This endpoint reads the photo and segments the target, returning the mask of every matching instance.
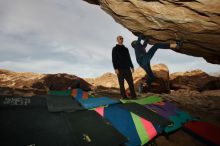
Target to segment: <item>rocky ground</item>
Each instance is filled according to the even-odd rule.
[[[144,97],[152,95],[157,95],[167,100],[171,101],[179,107],[204,121],[220,126],[220,94],[219,77],[214,77],[207,74],[199,70],[189,72],[181,73],[176,73],[169,75],[169,69],[164,65],[157,65],[153,68],[157,78],[161,80],[163,85],[161,85],[161,82],[156,81],[153,86],[154,90],[138,95],[138,98]],[[96,89],[89,92],[96,96],[108,96],[114,98],[120,98],[120,95],[117,82],[117,77],[113,74],[107,73],[100,77],[93,79],[84,79],[77,77],[73,75],[63,74],[48,74],[22,73],[18,73],[5,70],[0,70],[0,95],[11,95],[30,96],[34,95],[47,94],[47,90],[64,90],[70,87],[76,87],[76,81],[80,81],[80,87],[85,90],[89,90],[92,84]],[[157,138],[155,140],[158,146],[187,146],[204,146],[205,144],[181,130],[179,130],[168,137],[160,136]],[[137,69],[133,75],[134,79],[136,90],[141,79],[146,75],[141,69]]]

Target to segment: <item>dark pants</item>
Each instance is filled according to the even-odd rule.
[[[132,98],[135,98],[136,97],[136,93],[135,93],[133,81],[132,74],[130,69],[119,69],[119,73],[118,78],[120,89],[121,96],[124,98],[127,98],[127,96],[125,92],[124,81],[125,80],[126,80],[129,86],[130,91]]]
[[[152,58],[156,52],[159,48],[162,49],[170,49],[170,44],[168,43],[158,43],[156,44],[150,48],[148,52],[142,57],[139,64],[146,72],[148,74],[148,78],[147,83],[149,88],[150,88],[152,83],[155,78],[155,77],[152,71],[150,64],[150,62]]]

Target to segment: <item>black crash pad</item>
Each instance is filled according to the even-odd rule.
[[[75,112],[74,114],[68,113],[65,114],[65,117],[69,123],[68,124],[70,128],[73,133],[71,134],[75,136],[74,139],[78,146],[118,146],[128,141],[127,140],[127,139],[114,128],[105,120],[97,113],[94,111],[81,111],[79,112]]]
[[[55,112],[68,111],[72,112],[80,110],[81,110],[85,109],[74,99],[70,96],[59,96],[51,95],[47,95],[47,102],[48,110],[51,112]]]

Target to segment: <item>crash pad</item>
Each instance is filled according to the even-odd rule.
[[[89,96],[88,92],[81,90],[83,89],[78,88],[77,89],[73,89],[71,93],[71,97],[72,96],[78,99],[86,99],[94,97],[90,95]]]
[[[145,107],[155,112],[165,118],[168,119],[173,122],[173,125],[165,128],[165,132],[168,133],[172,132],[182,127],[184,123],[188,122],[187,121],[195,120],[197,119],[186,112],[180,109],[176,106],[170,102],[168,101],[162,101],[164,102],[160,102],[152,104],[145,105]]]
[[[105,107],[100,107],[95,109],[95,111],[101,115],[107,120],[118,130],[126,137],[127,137],[128,141],[126,144],[128,146],[138,146],[143,145],[147,143],[157,135],[157,132],[152,123],[145,119],[139,116],[134,113],[128,111],[122,108],[118,105],[111,105],[113,106]]]
[[[68,111],[70,112],[82,110],[84,109],[79,103],[70,96],[60,96],[52,95],[48,95],[46,96],[47,100],[48,111],[53,112],[57,112]]]
[[[66,89],[68,90],[52,90],[48,91],[48,94],[51,95],[66,96],[71,96],[72,90],[70,89]]]
[[[161,102],[162,100],[162,98],[157,96],[150,96],[148,97],[141,98],[134,100],[126,100],[122,99],[121,102],[124,103],[131,103],[132,102],[137,103],[141,105],[152,104],[152,103]]]
[[[198,136],[204,140],[210,143],[210,145],[214,145],[219,146],[220,144],[220,127],[210,123],[199,121],[191,121],[184,124],[184,128],[188,131],[196,135],[197,136]]]
[[[97,98],[92,98],[84,99],[80,99],[76,98],[76,99],[84,108],[89,109],[90,109],[102,106],[106,106],[119,103],[119,100],[112,99],[108,97],[99,97]]]
[[[46,97],[44,96],[33,96],[29,97],[17,96],[13,95],[15,96],[0,96],[0,109],[9,109],[16,108],[14,109],[25,108],[46,108],[47,106],[46,101]]]
[[[127,139],[117,130],[108,122],[102,118],[99,114],[92,110],[86,110],[88,111],[83,111],[75,112],[74,114],[70,113],[65,113],[65,118],[68,122],[69,127],[71,131],[72,135],[74,135],[74,139],[73,139],[78,146],[118,146],[127,142]]]
[[[162,133],[164,131],[165,127],[172,126],[173,123],[169,120],[163,117],[149,109],[148,109],[143,106],[136,103],[125,103],[127,104],[123,104],[119,105],[120,107],[136,114],[141,117],[146,119],[152,123],[157,131],[157,133]]]
[[[0,112],[0,118],[1,116],[0,125],[0,134],[1,136],[0,141],[0,145],[5,146],[14,146],[12,145],[20,146],[37,145],[41,146],[54,145],[52,146],[68,145],[72,146],[75,144],[71,137],[73,137],[70,132],[67,126],[65,121],[60,113],[52,113],[48,112],[46,108],[32,108],[26,109],[22,108],[24,109],[1,109]]]

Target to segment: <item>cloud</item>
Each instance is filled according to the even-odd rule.
[[[3,68],[8,68],[8,66],[9,66],[15,70],[21,72],[25,71],[26,72],[35,72],[40,73],[38,72],[45,73],[73,73],[78,76],[82,77],[86,77],[95,76],[101,72],[105,71],[102,67],[96,66],[91,67],[86,64],[76,64],[68,62],[53,60],[41,60],[33,61],[28,58],[24,60],[17,62],[10,61],[6,61],[0,62],[0,67]]]
[[[130,42],[136,38],[129,31],[118,24],[107,14],[97,6],[89,4],[83,1],[67,0],[6,0],[8,1],[0,0],[0,68],[10,69],[16,71],[27,71],[43,73],[52,73],[65,72],[75,74],[84,77],[92,77],[100,75],[105,72],[113,72],[113,69],[111,59],[111,51],[116,42],[116,36],[120,34],[124,36],[125,40],[125,44],[129,49],[135,67],[138,67],[135,57],[134,50],[130,47]],[[201,59],[184,55],[178,54],[172,51],[164,50],[159,50],[156,54],[152,61],[152,64],[159,63],[163,63],[167,64],[171,71],[181,71],[201,67],[206,71],[219,71],[220,67],[211,65]]]

